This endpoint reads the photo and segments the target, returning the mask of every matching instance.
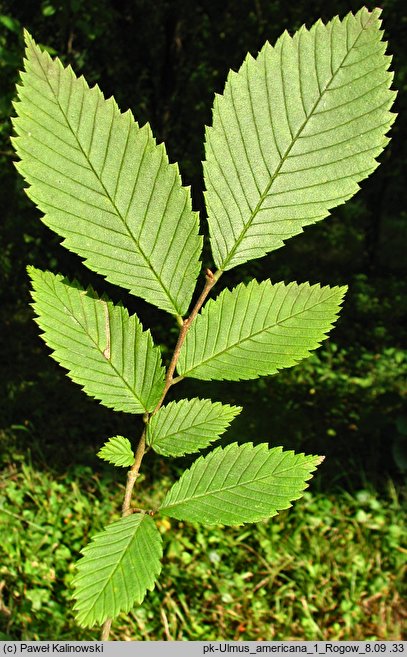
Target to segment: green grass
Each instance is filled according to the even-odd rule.
[[[142,607],[115,621],[112,639],[163,640],[284,640],[293,639],[324,640],[401,639],[407,611],[403,603],[402,581],[405,574],[405,515],[400,497],[391,483],[380,496],[368,487],[351,495],[345,492],[324,494],[314,493],[312,489],[289,510],[266,522],[235,528],[208,528],[162,519],[158,520],[165,547],[162,576],[156,590],[148,595]],[[57,476],[45,468],[38,469],[15,453],[14,463],[3,468],[0,481],[0,639],[23,640],[90,640],[99,638],[99,629],[83,630],[75,625],[70,598],[70,584],[80,549],[106,521],[115,519],[122,500],[124,475],[101,464],[96,475],[89,467],[77,466]],[[165,466],[158,465],[149,505],[160,498],[170,479]]]

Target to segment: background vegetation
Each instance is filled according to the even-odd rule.
[[[331,339],[312,358],[277,376],[246,383],[179,384],[179,395],[198,395],[245,406],[223,440],[264,441],[327,457],[304,500],[268,523],[224,531],[161,521],[166,541],[163,580],[141,609],[115,627],[115,639],[327,639],[400,638],[407,611],[402,602],[405,503],[403,477],[407,470],[407,413],[404,406],[405,391],[406,248],[405,125],[399,116],[380,166],[353,200],[335,210],[332,217],[290,240],[285,248],[222,276],[220,287],[251,277],[350,285],[345,306]],[[359,8],[362,3],[344,0],[288,3],[281,0],[202,1],[90,0],[0,0],[0,315],[2,338],[0,345],[0,427],[2,472],[0,479],[0,639],[97,639],[98,633],[76,629],[68,600],[73,564],[82,545],[120,506],[123,478],[94,456],[106,438],[117,433],[136,438],[140,431],[139,419],[111,412],[85,396],[49,358],[32,319],[25,268],[28,263],[64,273],[124,301],[164,345],[176,338],[176,329],[165,314],[105,283],[83,267],[79,258],[63,249],[56,237],[39,220],[39,214],[22,192],[23,184],[13,166],[10,117],[23,50],[22,27],[108,95],[114,94],[122,110],[130,107],[141,124],[148,120],[159,140],[165,140],[171,160],[179,160],[184,182],[191,185],[195,207],[203,212],[202,171],[204,125],[210,123],[214,91],[221,92],[229,68],[238,68],[248,50],[255,54],[267,38],[272,42],[283,32]],[[396,110],[403,115],[407,75],[404,2],[383,0],[383,17],[399,91]],[[169,463],[151,455],[145,463],[146,483],[155,497],[190,459]],[[212,266],[207,245],[203,265]]]

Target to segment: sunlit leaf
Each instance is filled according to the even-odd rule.
[[[190,400],[185,399],[178,402],[171,402],[166,406],[161,408],[151,419],[147,427],[147,443],[157,452],[166,456],[178,456],[198,451],[207,446],[222,435],[232,421],[242,408],[196,398]]]
[[[198,232],[198,217],[192,210],[189,190],[182,186],[177,165],[170,164],[163,144],[157,146],[148,124],[140,128],[129,111],[121,114],[113,97],[106,100],[98,87],[89,88],[83,77],[77,78],[70,67],[64,68],[58,59],[53,60],[35,44],[26,32],[27,44],[25,66],[18,92],[19,100],[15,105],[18,117],[13,121],[17,137],[13,141],[21,162],[16,166],[29,184],[27,193],[44,214],[43,222],[64,238],[64,246],[83,257],[89,268],[105,276],[108,280],[129,290],[134,294],[173,314],[183,315],[189,306],[199,269],[199,256],[202,245]]]
[[[337,317],[346,288],[292,283],[286,285],[282,283],[272,284],[269,280],[259,283],[254,280],[247,285],[241,284],[232,290],[224,290],[217,299],[208,302],[189,330],[182,348],[177,367],[178,373],[183,376],[204,379],[224,379],[228,380],[251,379],[261,375],[273,374],[282,368],[290,367],[309,355],[310,351],[318,347],[333,325]]]
[[[281,247],[286,239],[301,232],[304,226],[320,221],[334,208],[355,194],[359,188],[358,184],[378,166],[376,159],[388,142],[386,135],[395,117],[389,110],[396,94],[389,89],[393,76],[388,70],[391,59],[384,55],[387,44],[381,40],[379,8],[370,12],[363,7],[355,16],[350,12],[342,22],[337,16],[325,26],[320,20],[308,31],[304,26],[291,38],[286,31],[272,48],[268,42],[255,59],[248,55],[238,73],[230,71],[223,95],[216,95],[213,112],[213,125],[206,130],[206,161],[204,165],[207,210],[214,260],[219,269],[226,270]]]
[[[37,316],[36,321],[43,332],[42,337],[51,350],[53,358],[68,371],[68,376],[82,387],[87,394],[97,399],[107,407],[130,413],[143,413],[153,410],[161,395],[164,385],[164,373],[159,348],[154,345],[149,331],[144,331],[136,315],[130,316],[125,308],[104,298],[99,298],[92,289],[84,290],[60,276],[30,267],[28,268],[33,284],[34,310]]]
[[[78,623],[83,627],[90,627],[96,624],[101,624],[108,618],[114,618],[122,611],[127,612],[136,604],[141,604],[147,591],[153,589],[161,569],[162,541],[160,534],[153,520],[148,514],[137,513],[109,525],[100,533],[93,537],[90,543],[81,551],[84,555],[77,564],[77,574],[73,580],[76,617]]]
[[[224,448],[219,447],[205,457],[201,457],[181,477],[169,491],[161,507],[161,512],[174,518],[210,524],[238,525],[247,522],[255,522],[274,515],[280,510],[290,507],[292,501],[300,497],[315,469],[322,460],[320,456],[307,456],[289,451],[284,452],[282,447],[269,449],[267,443],[254,446],[250,443],[239,445],[235,443]]]
[[[132,465],[134,461],[134,454],[131,448],[131,444],[129,440],[122,436],[116,436],[109,439],[100,450],[97,455],[102,459],[118,467],[128,467]]]

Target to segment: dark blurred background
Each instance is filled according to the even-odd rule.
[[[362,3],[349,1],[286,2],[281,0],[200,1],[138,0],[20,0],[0,3],[0,197],[1,219],[0,252],[1,335],[0,374],[1,397],[0,430],[5,461],[23,459],[28,450],[37,465],[61,470],[79,461],[99,468],[94,451],[113,433],[138,437],[139,418],[113,413],[87,397],[50,358],[33,322],[25,268],[28,263],[78,278],[84,285],[91,283],[137,313],[169,356],[168,344],[176,341],[176,327],[169,316],[111,286],[84,267],[78,257],[61,248],[58,237],[40,223],[39,213],[23,192],[23,182],[12,165],[15,159],[10,142],[12,105],[23,54],[22,27],[26,27],[38,42],[101,88],[106,96],[114,95],[123,111],[130,107],[140,124],[149,121],[159,141],[165,140],[170,159],[179,162],[184,183],[191,185],[195,207],[201,211],[203,233],[207,233],[203,200],[202,170],[204,126],[210,123],[214,91],[221,93],[229,68],[238,68],[248,50],[254,55],[268,38],[272,44],[285,28],[291,32],[303,25],[359,9]],[[289,241],[285,247],[260,260],[248,263],[222,276],[220,288],[251,278],[350,285],[341,317],[329,340],[310,359],[276,376],[245,383],[182,383],[174,389],[175,396],[196,395],[245,406],[224,440],[264,441],[327,456],[316,485],[325,489],[338,486],[353,489],[368,481],[379,488],[389,476],[399,482],[407,470],[407,412],[403,407],[407,361],[404,348],[406,305],[406,187],[403,175],[407,159],[405,126],[400,115],[391,132],[392,141],[380,158],[381,164],[353,200],[333,211],[332,216]],[[399,90],[395,111],[403,114],[407,81],[405,5],[401,0],[384,0],[382,17],[395,72],[394,88]],[[206,242],[203,266],[211,266],[210,251]]]

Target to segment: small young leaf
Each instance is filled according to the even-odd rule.
[[[16,166],[30,186],[26,192],[44,214],[43,222],[64,238],[64,246],[82,257],[89,268],[103,275],[110,281],[127,289],[132,293],[173,314],[183,315],[189,306],[199,270],[199,257],[202,246],[197,215],[192,209],[189,190],[182,186],[177,164],[170,164],[163,144],[157,146],[148,124],[140,128],[129,111],[122,114],[113,98],[106,100],[98,87],[89,88],[83,77],[77,78],[70,67],[64,68],[58,59],[54,60],[37,46],[27,32],[26,64],[18,91],[19,100],[15,105],[18,116],[13,122],[17,135],[13,142],[21,162]]]
[[[102,624],[108,618],[114,618],[122,611],[127,612],[136,604],[141,604],[147,591],[153,589],[161,569],[162,541],[159,531],[151,517],[143,513],[137,513],[109,525],[100,533],[93,537],[90,543],[81,551],[84,555],[77,564],[77,574],[73,580],[76,617],[78,623],[83,627],[91,627],[96,624]]]
[[[183,344],[177,366],[178,373],[183,376],[208,380],[215,379],[238,380],[273,374],[282,368],[289,367],[308,356],[310,351],[317,348],[336,320],[346,288],[292,283],[286,285],[282,282],[272,285],[270,281],[258,282],[254,280],[247,285],[240,284],[232,290],[224,290],[216,300],[210,300],[192,325]]]
[[[130,467],[134,461],[134,454],[131,448],[131,443],[127,438],[120,436],[116,436],[109,439],[100,450],[97,455],[102,459],[118,467]]]
[[[90,289],[84,291],[77,284],[69,282],[61,276],[29,267],[28,271],[33,283],[34,309],[37,315],[36,322],[43,331],[42,338],[53,351],[52,356],[61,365],[68,370],[68,376],[82,387],[87,394],[97,399],[107,407],[130,413],[144,413],[154,410],[164,387],[164,373],[159,348],[154,345],[149,331],[144,331],[136,315],[130,316],[125,308],[99,297]]]
[[[166,456],[181,456],[187,453],[193,453],[205,447],[222,435],[236,415],[241,412],[241,407],[226,405],[208,400],[195,398],[190,400],[185,399],[178,402],[171,402],[166,406],[161,408],[151,419],[147,427],[147,443],[157,452]]]
[[[300,498],[313,472],[324,458],[319,456],[307,456],[289,451],[284,452],[282,447],[269,449],[267,443],[254,446],[250,443],[239,445],[235,443],[224,448],[219,447],[205,457],[200,457],[181,477],[168,492],[161,507],[161,512],[177,519],[200,522],[204,524],[213,524],[236,525],[249,522],[254,522],[274,516],[278,511],[290,507],[292,501]]]
[[[238,73],[230,71],[223,95],[216,95],[213,112],[213,126],[206,129],[205,193],[213,256],[218,269],[226,270],[281,247],[286,239],[301,232],[304,226],[320,221],[334,208],[355,194],[359,188],[358,182],[366,178],[378,165],[376,159],[388,142],[386,135],[396,116],[389,111],[396,95],[389,89],[393,76],[388,70],[391,58],[384,55],[387,44],[381,41],[379,8],[370,12],[363,7],[356,15],[349,13],[342,22],[337,17],[326,25],[319,21],[308,31],[304,26],[291,38],[286,31],[272,48],[267,42],[256,59],[248,55]]]

